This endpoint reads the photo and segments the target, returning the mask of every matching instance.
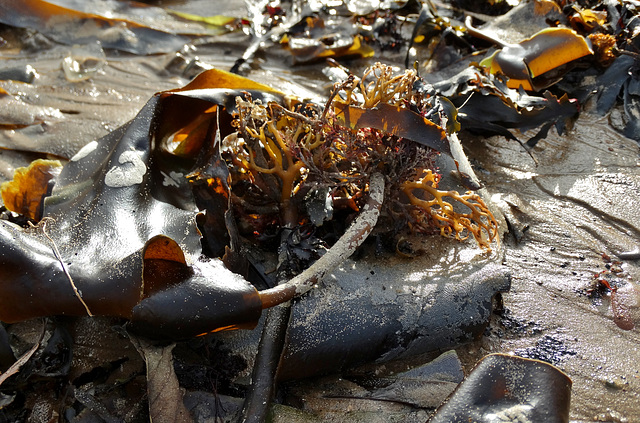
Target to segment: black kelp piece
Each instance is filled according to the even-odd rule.
[[[566,125],[566,121],[576,118],[578,114],[578,104],[570,99],[566,94],[559,98],[548,91],[541,97],[522,96],[517,103],[506,101],[506,97],[494,96],[481,97],[471,96],[466,104],[460,109],[459,118],[464,128],[474,131],[499,134],[511,138],[516,138],[512,135],[507,135],[505,128],[516,128],[522,131],[535,128],[539,128],[538,132],[526,143],[530,147],[534,147],[539,140],[545,138],[548,131],[554,125],[559,134],[563,133]]]
[[[538,140],[544,138],[551,127],[555,126],[559,134],[563,133],[567,122],[577,117],[579,110],[578,103],[565,94],[558,98],[547,90],[541,96],[531,95],[510,88],[500,79],[492,75],[485,75],[480,69],[469,67],[453,77],[423,88],[448,97],[458,109],[457,118],[462,129],[486,135],[502,135],[509,139],[517,139],[509,130],[516,129],[523,131],[538,128],[538,132],[528,143],[529,148],[535,146]]]
[[[279,376],[283,380],[341,371],[372,361],[386,362],[449,349],[481,337],[493,309],[492,300],[496,293],[510,290],[511,273],[503,266],[485,263],[465,269],[450,280],[437,276],[417,275],[429,263],[419,258],[410,263],[404,262],[400,271],[390,263],[366,259],[347,263],[332,274],[332,286],[316,290],[294,309],[288,335],[289,345],[285,351]],[[403,283],[401,274],[414,275],[417,279],[410,283]],[[410,290],[413,285],[417,289],[410,295],[403,294],[403,289]],[[358,288],[364,279],[367,285],[366,289]]]
[[[548,363],[504,354],[492,354],[483,358],[472,372],[429,422],[431,423],[484,422],[506,421],[555,422],[568,422],[571,388],[572,382],[566,374]]]
[[[215,331],[229,330],[254,327],[261,314],[262,303],[256,290],[241,276],[228,270],[220,259],[201,260],[190,266],[180,260],[180,249],[176,242],[166,236],[158,235],[149,241],[144,251],[144,270],[143,277],[146,292],[149,284],[160,282],[161,286],[150,286],[149,293],[133,308],[129,326],[131,331],[149,337],[161,339],[185,339]]]
[[[153,97],[132,121],[98,141],[90,142],[65,166],[50,197],[46,198],[43,218],[37,226],[24,228],[7,221],[0,221],[0,321],[12,322],[50,315],[104,315],[124,317],[132,320],[132,326],[149,336],[167,336],[181,339],[216,330],[254,326],[261,312],[261,301],[255,288],[240,276],[225,268],[219,259],[201,259],[201,235],[197,226],[198,210],[187,175],[200,171],[202,160],[217,154],[216,134],[219,130],[217,113],[244,93],[234,89],[196,89],[211,84],[211,80],[195,80],[186,91],[161,93]],[[253,90],[253,98],[279,100],[275,95]],[[189,139],[180,138],[183,127],[189,127]],[[182,141],[173,146],[176,136]]]
[[[636,36],[628,41],[628,49],[615,59],[608,69],[598,77],[594,86],[590,87],[595,94],[596,104],[596,112],[602,115],[608,114],[621,98],[624,112],[624,121],[622,131],[624,135],[639,142],[640,139],[640,36]],[[636,17],[630,20],[628,24],[629,31],[636,33],[640,25],[640,18]]]
[[[412,32],[409,42],[405,59],[405,67],[410,69],[410,52],[415,42],[419,32],[423,26],[428,28],[432,30],[433,28],[437,26],[435,22],[436,18],[436,12],[435,8],[431,2],[427,2],[422,5],[419,15]]]

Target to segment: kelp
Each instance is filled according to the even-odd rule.
[[[607,18],[607,12],[602,10],[597,10],[584,8],[577,4],[571,4],[571,12],[568,17],[569,23],[574,29],[583,33],[589,33],[606,25]]]
[[[399,255],[391,260],[370,255],[357,260],[349,260],[335,272],[330,285],[304,298],[304,304],[294,307],[288,334],[290,342],[283,356],[279,377],[282,381],[342,372],[367,363],[400,361],[435,351],[442,351],[481,338],[493,309],[492,299],[497,292],[509,291],[511,276],[504,266],[483,262],[468,272],[460,272],[458,254],[444,266],[437,265],[444,255],[451,252],[447,239],[435,237],[427,246],[430,252],[411,259]],[[247,347],[247,342],[232,342],[228,344],[242,349]],[[458,277],[447,280],[447,276],[455,272]],[[385,238],[382,234],[377,241],[384,242]],[[362,289],[362,281],[366,281],[366,289]]]
[[[455,19],[447,21],[438,16],[439,12],[431,5],[424,5],[414,30],[413,39],[424,38],[423,33],[435,38],[448,31],[449,37],[446,43],[441,40],[436,42],[447,48],[446,58],[456,56],[461,63],[469,62],[469,67],[453,75],[448,74],[425,75],[425,79],[434,81],[434,93],[446,96],[458,107],[463,107],[458,116],[463,128],[486,134],[498,134],[514,139],[511,129],[541,128],[528,144],[533,147],[554,125],[561,134],[566,124],[578,114],[580,104],[591,95],[597,96],[599,113],[606,114],[619,99],[623,102],[622,129],[627,136],[637,137],[634,75],[634,47],[629,48],[634,42],[633,29],[637,20],[624,4],[619,7],[596,5],[590,9],[575,5],[562,11],[554,2],[536,1],[521,4],[505,15],[484,25],[481,31],[472,26],[470,19],[458,29]],[[476,70],[475,57],[482,53],[487,41],[497,47],[497,51],[490,52],[480,63],[485,70],[481,72]],[[431,70],[440,68],[432,63],[438,56],[418,56],[419,65]],[[574,85],[586,76],[596,76],[597,81],[581,87]],[[530,93],[512,91],[521,87]],[[459,40],[466,40],[466,45],[459,44]],[[601,76],[603,68],[610,68]],[[541,97],[533,91],[543,92]],[[549,87],[553,92],[542,91]],[[628,50],[620,56],[621,49]],[[427,32],[430,27],[436,32]]]
[[[472,43],[487,42],[497,49],[483,59],[480,64],[494,74],[498,73],[508,77],[506,83],[508,87],[516,89],[520,87],[530,91],[540,91],[558,82],[569,71],[576,60],[593,54],[590,40],[573,29],[562,25],[558,18],[563,16],[560,9],[554,2],[540,0],[521,4],[501,18],[509,28],[502,28],[494,22],[486,24],[487,28],[479,29],[472,26],[472,19],[468,16],[465,22],[465,28]],[[509,40],[502,39],[509,36]]]
[[[556,367],[544,362],[503,354],[492,354],[483,358],[429,421],[431,423],[457,422],[476,421],[474,422],[511,421],[515,420],[538,422],[569,422],[569,411],[571,388],[572,383],[570,378]]]
[[[507,86],[511,88],[517,88],[521,86],[526,90],[534,90],[538,91],[551,85],[560,79],[562,75],[555,75],[551,79],[545,78],[545,74],[566,64],[577,59],[593,54],[590,44],[585,38],[568,28],[548,28],[517,44],[508,44],[500,42],[501,49],[481,61],[480,65],[488,68],[491,73],[502,73],[508,77]]]
[[[445,19],[439,16],[440,12],[430,3],[424,5],[413,30],[411,47],[415,42],[425,42],[431,37],[430,52],[417,51],[415,69],[424,68],[428,71],[423,78],[432,84],[424,84],[419,88],[431,94],[445,97],[458,108],[456,117],[461,129],[484,135],[501,135],[518,141],[513,129],[524,131],[537,128],[537,132],[528,142],[528,147],[532,147],[554,127],[561,134],[579,113],[579,102],[570,95],[552,87],[579,62],[593,62],[591,40],[597,40],[597,61],[610,55],[609,39],[602,36],[588,37],[562,25],[562,11],[554,2],[536,1],[520,4],[505,15],[484,25],[482,30],[475,29],[468,17],[465,25],[454,19]],[[408,51],[405,66],[410,67],[409,58],[414,58]],[[450,64],[454,61],[444,72],[439,62]],[[498,47],[498,51],[484,50],[490,45]],[[544,91],[548,86],[554,91]],[[497,34],[510,42],[501,40]],[[558,27],[549,28],[552,23]]]
[[[3,282],[0,299],[1,321],[12,322],[45,315],[107,315],[128,318],[133,329],[151,336],[184,338],[213,331],[254,326],[262,309],[304,292],[364,240],[374,226],[385,195],[384,213],[396,220],[399,228],[408,220],[416,231],[429,232],[432,219],[449,228],[442,233],[464,239],[471,232],[481,247],[488,250],[497,236],[497,223],[479,195],[448,192],[450,200],[484,212],[467,215],[440,201],[433,205],[404,199],[395,185],[412,180],[411,197],[425,199],[437,192],[436,178],[423,187],[420,177],[432,164],[436,146],[446,152],[446,116],[413,91],[414,73],[394,77],[388,68],[376,64],[370,75],[372,82],[350,79],[338,86],[325,109],[317,113],[311,105],[295,107],[297,102],[266,86],[219,70],[208,71],[183,88],[156,94],[135,119],[100,140],[90,142],[71,159],[57,178],[52,194],[45,198],[42,218],[26,229],[7,221],[0,222]],[[302,205],[310,188],[326,185],[336,213],[356,215],[354,223],[314,268],[274,290],[258,292],[247,280],[229,270],[218,257],[225,254],[226,263],[238,263],[240,237],[261,248],[269,248],[268,234],[310,223]],[[363,109],[370,123],[343,127],[335,112],[347,107]],[[426,133],[399,131],[402,116],[430,116],[436,123],[421,117]],[[390,119],[374,113],[381,106],[397,108]],[[14,181],[21,190],[29,188],[29,181]],[[202,256],[201,233],[204,237],[208,256]],[[380,172],[384,171],[390,184],[386,189]],[[367,219],[375,215],[363,227],[357,216]],[[306,267],[313,263],[310,256],[301,262]],[[479,222],[478,227],[466,223],[470,218]],[[363,93],[367,99],[364,103],[358,100]],[[342,232],[324,234],[340,237]]]
[[[549,120],[543,125],[536,117],[531,120],[543,126],[530,142],[533,146],[554,123],[557,129],[562,130],[564,123],[577,113],[581,104],[586,104],[593,98],[596,113],[604,115],[610,112],[616,104],[622,104],[621,113],[612,122],[619,130],[632,139],[637,139],[640,129],[636,123],[640,114],[638,110],[636,75],[638,47],[637,36],[638,17],[636,11],[625,3],[615,6],[611,4],[599,3],[589,8],[573,5],[564,9],[563,13],[554,5],[550,14],[543,15],[557,27],[545,29],[517,44],[513,43],[506,44],[484,30],[479,32],[469,25],[469,34],[484,40],[493,40],[494,44],[503,45],[503,49],[484,59],[481,64],[502,78],[502,73],[509,77],[506,81],[506,86],[537,90],[550,87],[558,101],[549,101],[544,113],[535,110],[534,114]],[[529,97],[505,90],[502,83],[494,83],[506,96],[516,100],[515,110],[506,114],[512,114],[528,103],[536,110],[544,104],[531,93]],[[509,33],[510,27],[521,22],[517,10],[528,6],[522,4],[505,16],[504,23],[499,25],[494,22],[487,25],[491,33]],[[463,82],[462,73],[450,80],[450,84],[442,83],[450,88],[458,82]],[[486,125],[508,137],[507,131],[500,130],[501,122],[496,125]],[[485,105],[486,110],[500,110],[497,100],[493,99],[493,107]],[[491,120],[478,114],[474,119],[473,127],[479,121]],[[533,72],[530,67],[531,63],[546,65]],[[461,111],[461,121],[472,111],[467,107],[467,113]],[[558,120],[553,119],[554,112],[563,117]],[[534,6],[547,4],[544,2],[533,2]],[[564,64],[560,64],[573,58],[578,60]],[[550,100],[550,93],[543,93],[544,97]],[[457,106],[464,102],[452,99]],[[505,120],[514,121],[515,115]],[[479,101],[471,96],[470,101]],[[487,126],[486,131],[492,132]],[[517,33],[517,27],[512,30]]]
[[[501,72],[510,78],[510,87],[517,88],[522,85],[529,90],[538,90],[543,89],[558,81],[570,68],[570,62],[590,54],[589,42],[570,28],[564,27],[558,18],[562,16],[562,12],[556,3],[546,0],[538,0],[529,2],[522,2],[503,16],[491,20],[478,16],[487,23],[480,29],[473,27],[471,15],[463,10],[449,10],[445,8],[438,10],[431,1],[424,4],[413,29],[405,59],[405,67],[412,67],[414,62],[428,72],[440,72],[447,68],[457,68],[460,64],[481,56],[486,55],[486,48],[492,46],[499,50],[489,50],[489,55],[481,63],[494,72]]]
[[[228,89],[206,90],[198,97],[193,90],[187,94],[174,93],[154,96],[134,120],[100,140],[89,143],[64,168],[50,197],[46,198],[43,218],[35,228],[22,228],[6,221],[2,221],[2,259],[5,284],[2,299],[2,321],[13,322],[36,316],[61,314],[80,315],[86,314],[119,316],[131,319],[133,324],[150,335],[158,332],[164,336],[184,338],[220,328],[249,327],[255,324],[262,306],[257,291],[240,276],[227,270],[219,259],[202,261],[200,239],[196,221],[198,212],[186,175],[196,166],[198,159],[215,153],[216,143],[203,144],[196,155],[188,157],[171,154],[160,141],[183,123],[185,106],[196,115],[241,93]],[[179,299],[190,299],[190,309],[181,308]],[[220,312],[226,316],[215,324],[210,317]],[[28,293],[36,291],[42,294],[34,297]],[[270,95],[255,93],[256,98]],[[76,286],[79,297],[73,291]]]
[[[242,19],[236,17],[220,15],[208,16],[203,16],[169,9],[167,12],[184,20],[202,23],[213,32],[211,35],[219,35],[233,30],[243,24]]]
[[[190,40],[185,34],[207,32],[201,28],[196,30],[175,20],[158,8],[154,8],[138,3],[132,3],[126,6],[134,10],[120,10],[105,10],[102,15],[98,6],[91,9],[89,2],[85,5],[69,2],[68,6],[43,0],[8,0],[0,3],[0,23],[16,27],[35,29],[57,41],[66,44],[83,44],[98,41],[106,48],[111,48],[137,54],[150,54],[177,50]],[[141,21],[132,20],[131,16],[142,16]],[[82,10],[84,5],[88,10]]]
[[[457,118],[462,129],[486,135],[500,135],[510,139],[518,139],[509,129],[518,129],[522,131],[538,128],[537,133],[528,140],[529,147],[533,147],[540,139],[544,138],[553,125],[560,135],[570,123],[578,116],[579,104],[565,93],[559,98],[549,91],[545,91],[542,96],[531,95],[508,87],[502,79],[474,67],[469,67],[450,79],[441,81],[430,86],[423,86],[424,90],[448,97],[457,108]]]
[[[594,84],[589,84],[586,88],[589,94],[593,96],[596,106],[596,113],[604,115],[610,112],[616,104],[622,102],[623,120],[620,129],[625,136],[640,142],[640,126],[639,122],[640,112],[640,80],[638,73],[640,58],[640,37],[637,33],[640,26],[640,20],[636,14],[626,22],[621,19],[621,33],[617,42],[620,46],[618,55],[610,59],[611,63],[604,73],[598,76]]]
[[[317,13],[311,16],[307,16],[288,28],[279,40],[279,44],[290,52],[294,64],[300,64],[320,61],[329,58],[368,58],[374,55],[374,49],[367,44],[364,37],[357,31],[357,27],[351,20],[337,21],[324,14]]]
[[[27,168],[19,168],[15,171],[13,180],[2,184],[0,188],[3,203],[8,210],[23,215],[32,220],[39,221],[42,216],[42,204],[44,199],[49,193],[50,188],[49,182],[57,176],[60,172],[62,165],[58,160],[50,160],[38,159],[30,164]]]
[[[405,58],[405,68],[411,68],[414,61],[430,70],[438,70],[445,67],[458,60],[463,56],[463,52],[468,53],[469,44],[462,40],[462,26],[455,23],[448,18],[441,16],[433,3],[429,1],[423,4],[416,20],[409,40]]]
[[[339,123],[354,130],[370,128],[385,132],[400,138],[406,138],[441,152],[452,155],[445,128],[429,120],[424,110],[413,111],[406,103],[415,99],[411,99],[413,87],[417,80],[417,75],[410,71],[403,75],[393,76],[389,67],[377,65],[368,70],[359,82],[343,86],[345,91],[344,95],[345,99],[339,98],[333,101],[333,111]],[[366,81],[370,74],[374,77],[374,81]],[[425,106],[421,104],[416,104],[416,108]],[[361,101],[358,96],[363,96]]]

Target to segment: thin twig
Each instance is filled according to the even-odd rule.
[[[340,90],[344,89],[345,87],[353,84],[355,77],[354,75],[349,75],[347,79],[340,83],[336,83],[332,91],[325,104],[320,120],[325,121],[327,113],[330,109],[330,107],[335,97],[336,97]]]
[[[60,263],[62,267],[63,271],[67,277],[73,290],[75,295],[84,307],[89,317],[93,315],[85,301],[84,301],[80,292],[77,288],[69,272],[62,259],[56,243],[49,235],[46,231],[46,225],[49,220],[54,221],[54,219],[49,217],[44,217],[40,222],[39,226],[41,227],[43,235],[51,242],[53,251],[56,258]]]
[[[300,113],[290,110],[283,106],[277,103],[273,102],[269,103],[269,107],[273,109],[277,109],[281,113],[298,120],[302,121],[311,126],[315,125],[318,121],[310,118]],[[272,116],[276,114],[272,112]]]

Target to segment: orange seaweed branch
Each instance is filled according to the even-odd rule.
[[[384,103],[398,106],[410,98],[413,89],[413,85],[417,78],[417,73],[413,70],[408,70],[403,73],[394,76],[394,71],[392,67],[376,62],[373,66],[367,69],[361,78],[354,78],[353,83],[348,83],[342,87],[346,94],[347,104],[358,105],[366,109],[374,108],[379,104]],[[369,76],[373,77],[373,81],[366,81]]]
[[[471,234],[479,246],[487,251],[491,250],[490,244],[495,238],[499,243],[498,230],[498,224],[492,213],[479,195],[469,191],[463,195],[455,191],[442,191],[437,188],[437,179],[431,170],[427,168],[422,176],[416,180],[406,180],[401,185],[402,192],[408,197],[410,204],[416,207],[414,214],[415,223],[425,230],[429,222],[424,222],[425,217],[440,230],[441,235],[454,238],[458,240],[467,240]],[[452,200],[467,208],[468,213],[456,211],[453,204],[445,198]]]
[[[277,175],[281,182],[281,195],[280,202],[285,203],[292,196],[296,182],[301,178],[302,173],[303,163],[299,160],[294,160],[291,150],[275,126],[273,121],[269,121],[259,129],[259,133],[251,128],[246,128],[248,134],[260,142],[270,161],[273,166],[268,168],[262,167],[255,163],[254,155],[250,147],[249,168],[252,171],[268,174],[273,174]],[[266,125],[269,135],[265,129]]]

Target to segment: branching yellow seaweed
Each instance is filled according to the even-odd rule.
[[[432,171],[428,168],[421,177],[415,180],[404,181],[401,185],[402,192],[409,198],[410,203],[418,208],[414,214],[416,226],[425,226],[424,217],[428,216],[432,224],[439,228],[441,235],[454,238],[458,240],[466,240],[471,234],[482,249],[490,250],[490,245],[493,240],[498,238],[498,224],[493,215],[480,196],[472,192],[468,192],[462,195],[456,191],[442,191],[437,189],[437,180]],[[453,204],[444,199],[447,197],[470,210],[466,213],[456,211]]]

